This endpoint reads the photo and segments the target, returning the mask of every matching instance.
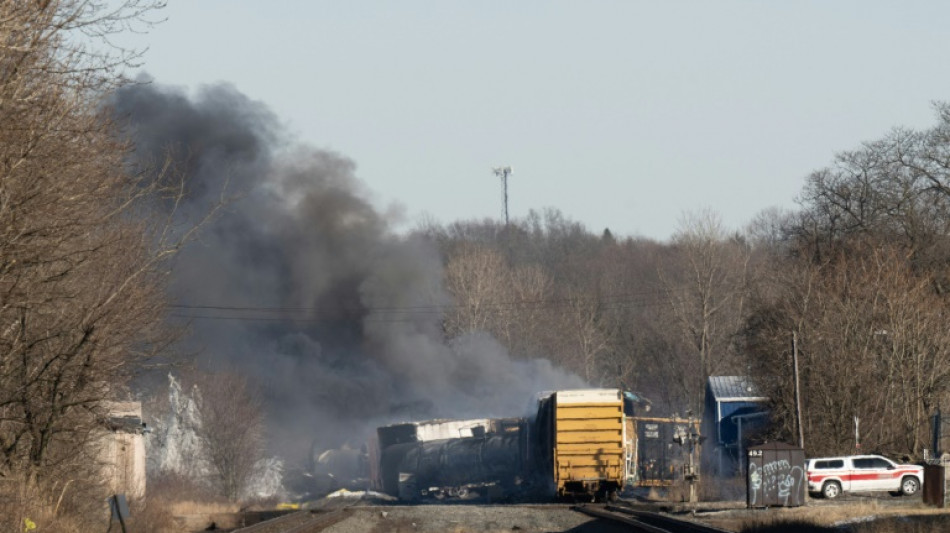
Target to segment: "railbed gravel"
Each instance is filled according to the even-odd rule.
[[[411,532],[486,533],[512,532],[535,533],[602,531],[602,527],[590,529],[593,519],[563,506],[470,505],[433,505],[403,506],[354,506],[349,509],[349,517],[323,530],[324,533],[407,533]]]

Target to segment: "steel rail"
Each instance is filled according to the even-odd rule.
[[[625,507],[610,505],[604,506],[607,511],[618,513],[635,517],[639,521],[651,524],[660,527],[669,527],[673,531],[681,531],[685,533],[731,533],[725,530],[687,520],[680,519],[667,515],[649,511],[636,510]]]
[[[608,511],[604,508],[585,505],[572,506],[571,509],[596,518],[599,518],[626,525],[637,531],[645,533],[674,533],[670,530],[650,525],[616,512]]]
[[[234,533],[266,533],[273,530],[279,532],[284,530],[279,528],[288,528],[292,525],[297,525],[297,523],[309,520],[310,511],[306,510],[301,510],[254,524],[246,527],[234,530]]]
[[[302,510],[235,530],[233,533],[306,533],[327,527],[345,518],[348,514],[349,506],[327,511]]]
[[[604,506],[579,505],[572,507],[572,509],[590,516],[607,520],[628,526],[633,530],[644,533],[731,533],[724,530],[656,513],[643,511],[637,511],[627,508],[608,505]]]
[[[347,507],[326,512],[312,515],[309,521],[288,529],[281,533],[311,533],[322,530],[342,520],[348,516],[349,506]]]

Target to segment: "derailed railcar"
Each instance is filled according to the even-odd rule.
[[[464,426],[467,421],[436,421],[395,425],[379,429],[380,453],[379,486],[384,492],[407,501],[429,498],[468,498],[482,495],[500,497],[520,490],[523,481],[526,442],[525,419],[485,419],[485,423],[472,426],[475,431],[465,431],[463,437],[428,440],[428,436],[445,436],[444,430],[434,431],[432,427],[449,428]],[[413,434],[409,426],[425,428]]]
[[[537,415],[532,419],[477,419],[473,421],[456,421],[444,420],[393,425],[378,429],[379,466],[377,487],[387,493],[405,500],[425,498],[466,498],[477,494],[498,498],[536,499],[571,498],[612,498],[621,490],[628,479],[635,440],[626,430],[623,396],[619,389],[585,389],[550,392],[539,397]],[[439,438],[427,440],[430,436],[445,437],[453,431],[461,431],[466,434],[457,438]]]
[[[617,389],[558,390],[541,399],[535,423],[534,456],[532,462],[547,484],[548,491],[559,498],[614,498],[623,487],[627,477],[627,459],[622,392]]]
[[[413,444],[435,440],[442,440],[452,438],[465,438],[482,437],[492,432],[492,420],[487,418],[475,419],[440,419],[424,421],[399,423],[378,427],[370,446],[370,463],[374,466],[370,469],[371,489],[385,492],[393,496],[398,496],[398,492],[394,487],[393,476],[398,477],[398,473],[393,473],[399,466],[394,456],[401,458],[412,446],[401,446],[391,450],[384,456],[386,450],[397,445]],[[389,480],[384,482],[385,476]]]
[[[388,474],[384,479],[386,492],[397,495],[401,500],[410,501],[428,497],[439,499],[481,496],[502,496],[509,495],[516,491],[522,480],[522,442],[519,434],[430,441],[408,445],[403,448],[391,447],[384,454],[384,461],[391,461],[391,465],[398,463],[398,468],[383,468]]]

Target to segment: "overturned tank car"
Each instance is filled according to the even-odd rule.
[[[400,500],[411,501],[423,498],[455,498],[464,499],[477,496],[498,497],[512,494],[522,482],[522,471],[523,444],[520,432],[402,444],[388,447],[383,452],[381,460],[384,492],[397,496]]]
[[[397,424],[378,428],[375,449],[378,467],[373,474],[373,488],[404,500],[411,501],[423,498],[455,498],[464,499],[477,496],[491,496],[506,493],[522,483],[526,419],[516,418],[498,419],[438,420]]]

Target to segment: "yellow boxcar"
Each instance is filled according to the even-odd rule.
[[[582,495],[613,498],[623,486],[625,479],[624,415],[621,391],[614,389],[560,390],[554,393],[554,480],[559,497]]]

